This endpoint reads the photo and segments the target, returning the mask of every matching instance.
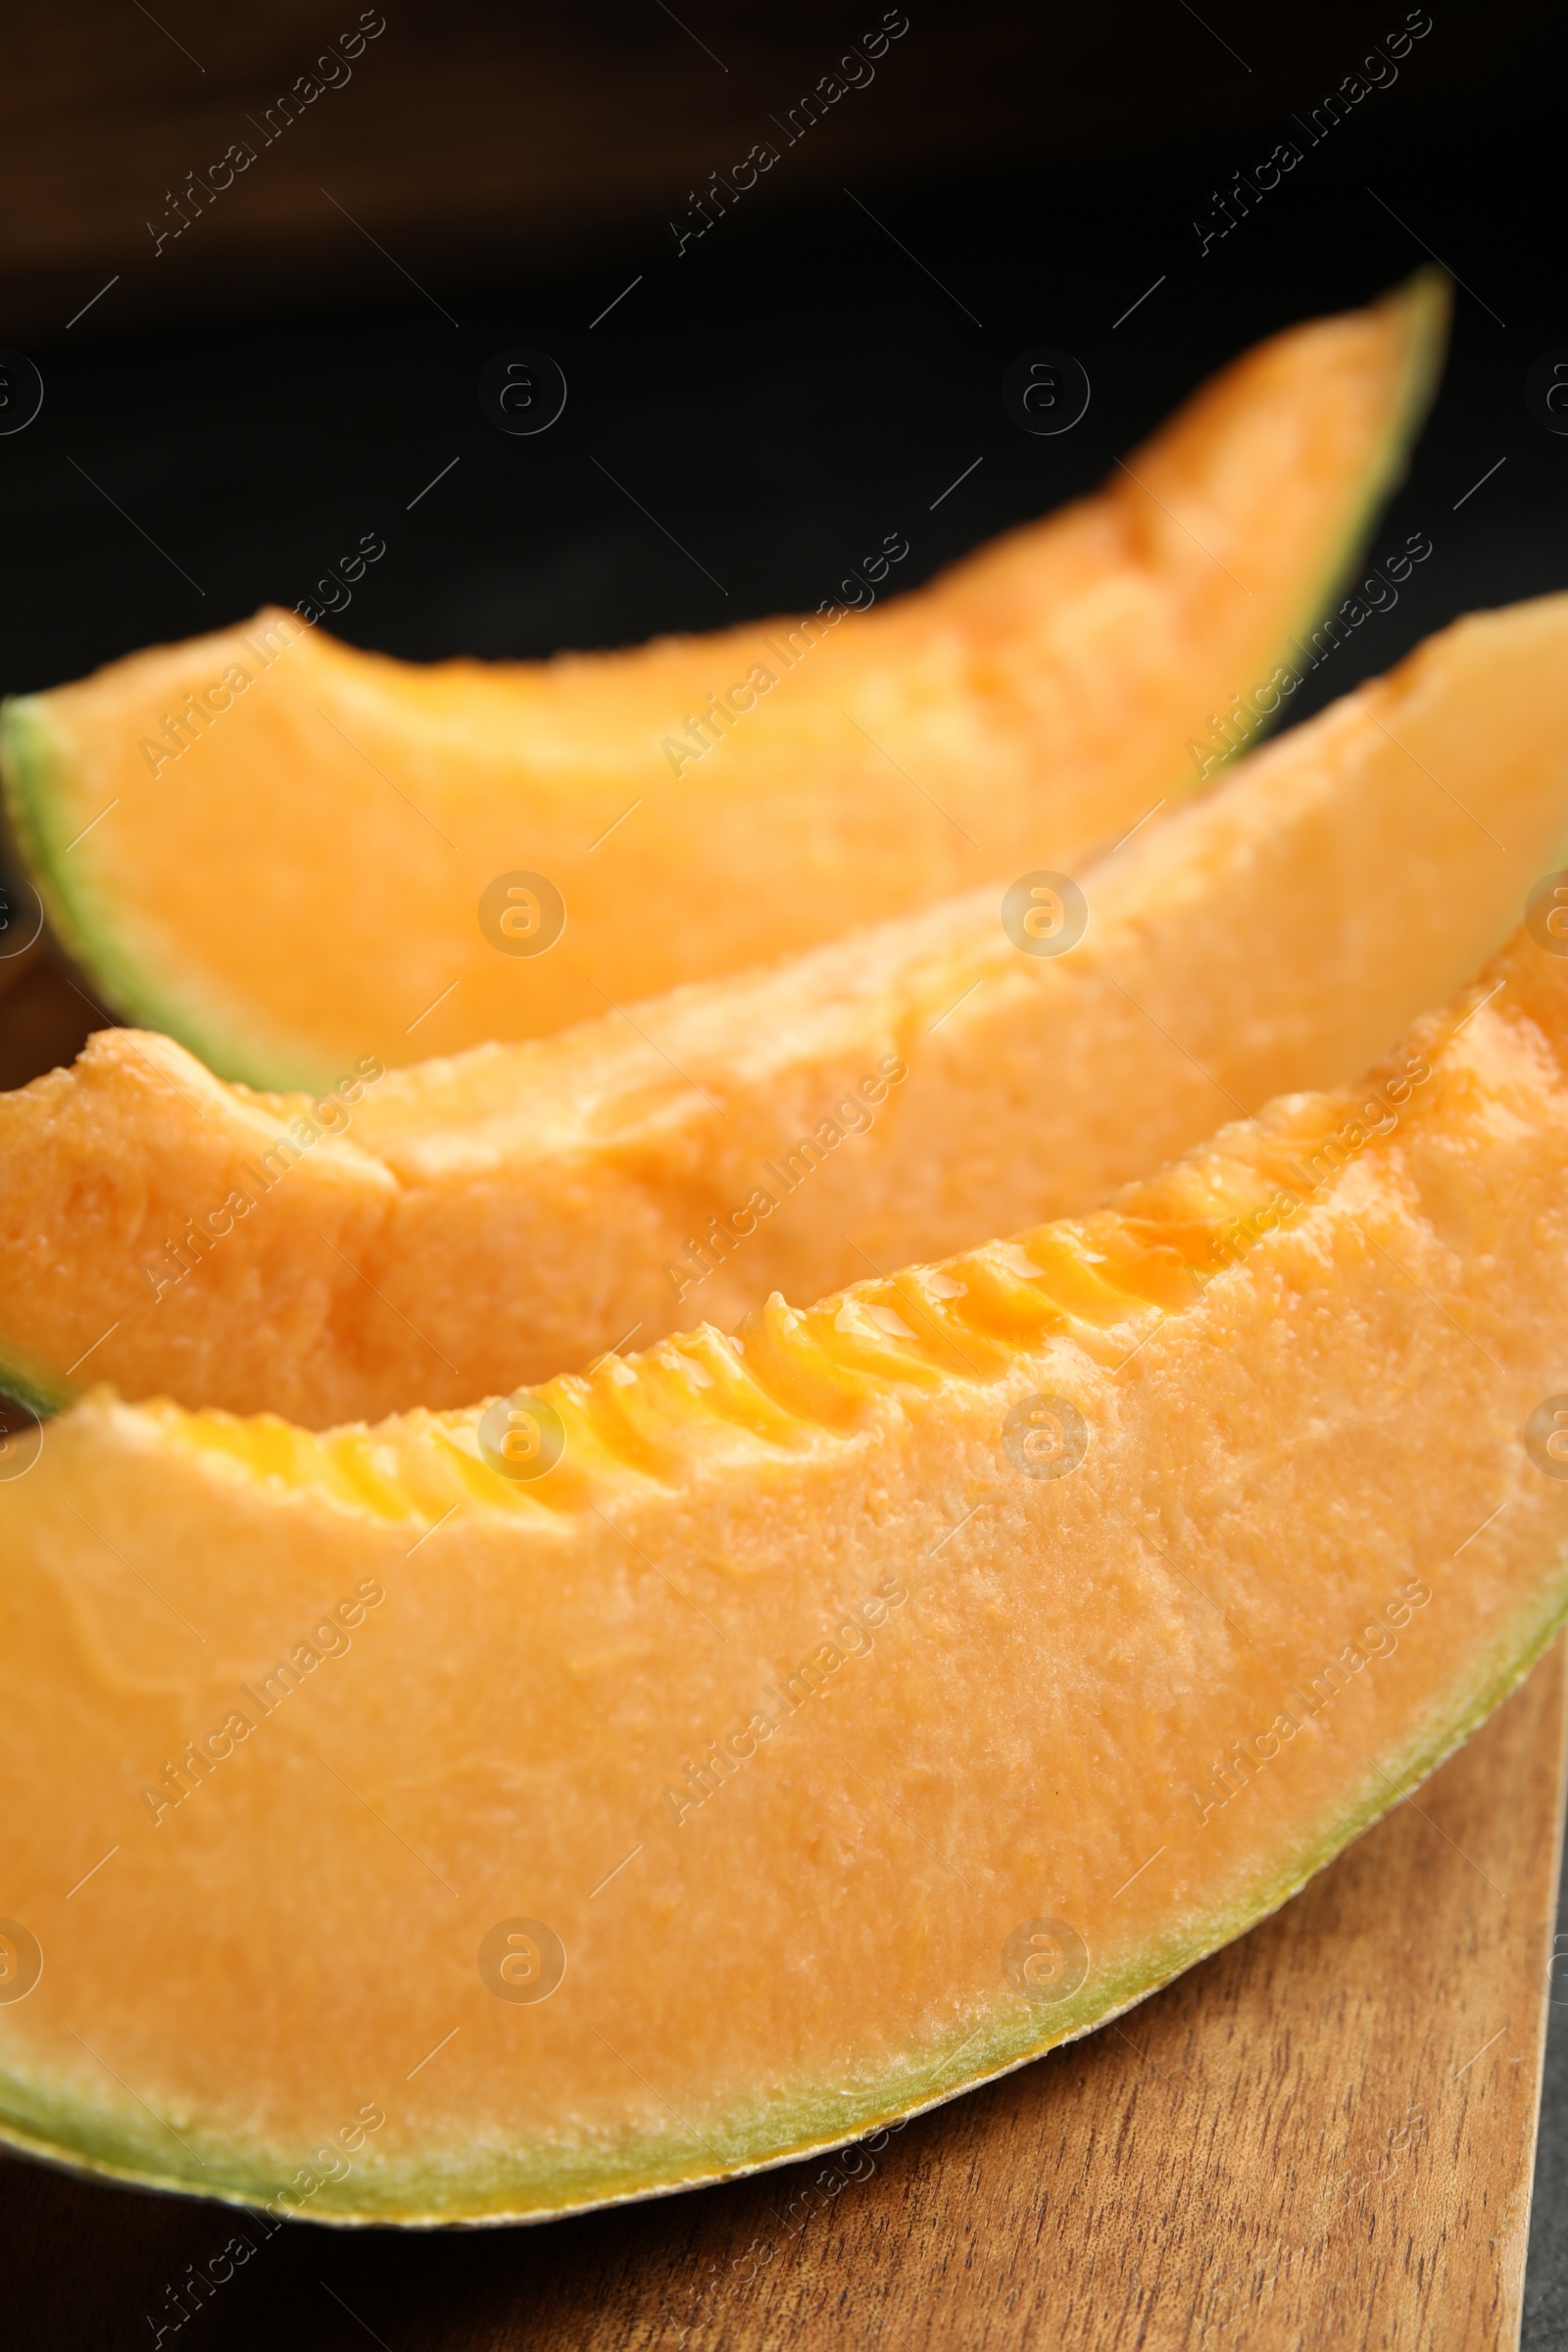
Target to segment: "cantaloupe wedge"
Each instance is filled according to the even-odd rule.
[[[179,1038],[222,1074],[265,1086],[323,1087],[368,1054],[393,1066],[484,1041],[542,1035],[672,986],[750,966],[1025,869],[1058,865],[1195,788],[1205,757],[1255,731],[1282,697],[1274,677],[1292,631],[1309,629],[1394,477],[1430,395],[1446,327],[1446,293],[1430,275],[1370,309],[1279,335],[1226,369],[1097,497],[1004,538],[923,590],[856,613],[841,599],[808,617],[539,664],[413,666],[351,650],[286,614],[118,662],[85,682],[10,705],[3,740],[10,818],[58,934],[119,1011]],[[849,601],[883,595],[899,576],[881,554]]]
[[[767,975],[693,988],[578,1031],[369,1078],[362,1065],[331,1098],[260,1101],[215,1079],[176,1044],[145,1033],[100,1032],[75,1066],[0,1099],[0,1384],[44,1410],[99,1379],[128,1395],[284,1414],[313,1427],[509,1389],[707,1318],[725,1329],[776,1288],[801,1298],[1048,1215],[1075,1214],[1275,1092],[1343,1081],[1469,973],[1512,927],[1533,882],[1568,855],[1568,596],[1461,621],[1400,666],[1241,765],[1219,791],[1082,870],[1088,934],[1061,957],[1019,953],[990,891],[790,961]]]
[[[845,2141],[1093,2028],[1258,1919],[1431,1769],[1515,1683],[1568,1608],[1568,965],[1525,937],[1354,1089],[1287,1099],[1096,1213],[795,1310],[775,1298],[731,1343],[710,1329],[492,1406],[329,1433],[93,1395],[49,1426],[0,1488],[0,2119],[16,2145],[108,2174],[345,2221],[531,2217],[713,2179]]]

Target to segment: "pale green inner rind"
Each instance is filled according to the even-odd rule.
[[[1042,2015],[1012,1999],[993,2012],[980,2033],[956,2033],[936,2051],[912,2055],[900,2071],[851,2095],[807,2088],[762,2110],[738,2105],[732,2119],[698,2136],[681,2132],[606,2150],[525,2151],[489,2165],[437,2148],[385,2170],[326,2183],[297,2210],[301,2218],[344,2226],[389,2224],[411,2227],[535,2221],[769,2169],[846,2145],[899,2117],[922,2113],[1109,2021],[1274,1912],[1326,1864],[1434,1772],[1518,1685],[1568,1618],[1568,1552],[1563,1550],[1544,1593],[1516,1622],[1516,1646],[1454,1716],[1411,1740],[1316,1838],[1200,1925],[1154,1941],[1111,1978],[1092,1972],[1079,1995]],[[85,2109],[0,2073],[0,2141],[42,2159],[145,2186],[202,2194],[239,2205],[272,2207],[300,2163],[236,2148],[187,2120],[181,2136],[202,2162],[175,2154],[172,2132],[152,2122]]]
[[[1402,386],[1386,430],[1370,462],[1358,500],[1349,506],[1339,540],[1294,617],[1284,645],[1298,645],[1324,616],[1337,592],[1357,567],[1377,515],[1407,473],[1410,454],[1435,398],[1446,349],[1451,305],[1446,272],[1427,266],[1409,278],[1401,292],[1409,338]],[[1210,777],[1251,750],[1273,724],[1267,716],[1244,742],[1215,760]],[[1199,780],[1189,773],[1171,798],[1192,797]],[[1274,715],[1284,711],[1283,697]]]
[[[0,782],[12,831],[42,900],[54,938],[108,1003],[132,1023],[174,1036],[220,1076],[268,1092],[330,1085],[333,1068],[310,1060],[308,1043],[291,1048],[264,1030],[206,1012],[176,969],[160,977],[126,942],[117,926],[113,898],[92,888],[86,867],[68,881],[60,778],[70,767],[71,752],[50,726],[46,697],[16,698],[0,707]],[[1373,517],[1404,471],[1412,442],[1431,403],[1446,347],[1448,307],[1446,278],[1428,268],[1411,279],[1402,294],[1408,340],[1401,391],[1346,515],[1330,558],[1295,612],[1278,656],[1321,615],[1366,542]],[[1194,796],[1201,781],[1188,765],[1168,784],[1166,799],[1173,806]]]
[[[177,970],[163,979],[118,932],[114,898],[92,890],[88,866],[69,879],[65,861],[69,852],[59,781],[70,768],[72,754],[51,725],[47,697],[11,698],[0,705],[0,787],[10,835],[42,901],[51,936],[105,1002],[129,1023],[174,1037],[219,1076],[265,1091],[330,1086],[333,1072],[327,1063],[289,1062],[283,1076],[274,1046],[262,1037],[245,1038],[210,1020],[181,989]]]
[[[24,1369],[20,1363],[0,1355],[0,1399],[10,1399],[23,1406],[41,1421],[67,1409],[80,1392],[69,1386],[58,1376],[33,1366]]]

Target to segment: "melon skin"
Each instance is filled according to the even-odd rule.
[[[9,704],[0,737],[8,819],[57,938],[122,1016],[178,1038],[219,1073],[266,1088],[322,1088],[367,1053],[395,1066],[486,1041],[545,1035],[675,986],[757,965],[973,888],[1069,861],[1197,789],[1213,717],[1259,693],[1317,616],[1395,479],[1429,401],[1446,329],[1446,286],[1429,273],[1367,311],[1292,329],[1226,368],[1101,494],[999,541],[926,588],[834,619],[777,623],[539,664],[404,664],[345,648],[287,614],[131,658],[83,682]],[[485,894],[530,873],[564,905],[564,928],[541,954],[500,953]],[[713,696],[763,669],[777,681],[689,761],[665,749]],[[778,650],[808,626],[823,633],[798,657]]]
[[[708,1329],[522,1399],[559,1416],[565,1449],[542,1477],[509,1478],[479,1445],[479,1408],[324,1433],[93,1394],[46,1430],[32,1466],[0,1486],[0,1770],[6,1784],[0,1911],[38,1938],[44,1972],[25,1999],[0,2003],[0,2117],[15,2142],[90,2169],[345,2223],[527,2220],[784,2162],[947,2097],[1110,2017],[1262,1916],[1436,1765],[1518,1679],[1568,1613],[1568,1492],[1540,1437],[1540,1408],[1567,1388],[1568,969],[1525,936],[1352,1090],[1285,1099],[1096,1212],[795,1309],[774,1299],[732,1342]],[[537,2003],[498,1995],[479,1955],[518,1922],[560,1938],[565,1973]],[[256,1721],[203,1766],[183,1750],[249,1705]]]
[[[487,1049],[391,1073],[363,1063],[326,1097],[259,1098],[216,1080],[176,1044],[142,1032],[99,1032],[74,1067],[0,1099],[0,1381],[39,1410],[101,1379],[133,1396],[279,1413],[313,1427],[505,1391],[706,1319],[729,1329],[775,1289],[804,1298],[1047,1217],[1086,1213],[1125,1182],[1282,1091],[1344,1081],[1496,948],[1539,877],[1568,858],[1568,597],[1463,619],[1397,667],[1242,764],[1203,800],[1079,871],[1090,928],[1067,956],[1022,955],[988,891],[789,961],[769,974],[678,992],[557,1039]]]

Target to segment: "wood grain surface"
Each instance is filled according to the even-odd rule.
[[[401,2352],[1511,2352],[1518,2335],[1563,1808],[1567,1693],[1561,1642],[1474,1740],[1276,1917],[1111,2027],[864,2148],[715,2189],[530,2230],[413,2234],[276,2226],[209,2203],[122,2191],[0,2158],[0,2343],[65,2352],[158,2344],[228,2352],[282,2345]],[[102,1017],[39,949],[0,964],[0,1083],[14,1085],[73,1054]]]
[[[675,259],[669,220],[684,222],[692,196],[767,141],[780,152],[745,199],[748,213],[826,198],[850,231],[858,219],[843,194],[977,168],[1152,155],[1266,123],[1269,145],[1390,27],[1351,0],[1320,0],[1312,10],[1246,10],[1245,59],[1192,10],[1163,0],[1127,0],[1119,10],[1028,8],[1013,0],[922,0],[910,10],[798,3],[608,0],[564,10],[502,0],[397,0],[385,9],[287,0],[246,11],[212,0],[74,0],[69,9],[10,10],[0,94],[0,273],[9,340],[118,334],[147,318],[351,295],[418,297],[400,270],[441,288],[506,269],[551,270],[576,261],[630,271]],[[1442,36],[1405,53],[1398,105],[1420,109],[1529,76],[1544,87],[1568,51],[1560,13],[1495,0],[1486,9],[1442,11]],[[777,122],[868,38],[873,57],[847,70],[858,85],[796,141]],[[761,298],[734,263],[708,292],[710,306]],[[887,14],[909,26],[890,44],[878,34]],[[385,28],[367,42],[354,28],[379,19]]]

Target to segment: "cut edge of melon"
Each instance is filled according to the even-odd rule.
[[[1366,545],[1377,514],[1406,477],[1413,448],[1435,399],[1446,356],[1452,312],[1452,280],[1445,268],[1428,264],[1383,297],[1379,305],[1402,312],[1406,341],[1403,376],[1382,439],[1371,457],[1359,501],[1348,509],[1341,536],[1315,579],[1309,584],[1286,633],[1287,642],[1300,638],[1324,612],[1337,587],[1348,578]],[[1253,733],[1216,760],[1208,776],[1221,773],[1275,729],[1270,716]],[[1189,799],[1199,787],[1189,775],[1181,796]]]
[[[48,1373],[34,1366],[24,1367],[21,1359],[0,1352],[0,1405],[9,1400],[41,1421],[49,1419],[69,1409],[82,1392],[68,1387]]]
[[[261,1090],[331,1084],[332,1070],[324,1062],[307,1078],[297,1066],[292,1083],[279,1079],[284,1061],[298,1062],[297,1042],[285,1052],[250,1004],[203,1007],[165,983],[122,942],[111,903],[68,883],[64,861],[71,846],[60,841],[54,781],[61,758],[47,716],[48,695],[36,694],[0,702],[0,814],[17,863],[38,892],[52,938],[69,962],[126,1022],[176,1036],[217,1074]],[[1446,271],[1429,264],[1369,306],[1400,316],[1405,343],[1398,387],[1354,495],[1348,497],[1338,536],[1278,635],[1276,653],[1311,627],[1356,562],[1376,515],[1407,470],[1410,452],[1435,395],[1445,356],[1451,309],[1451,283]],[[1203,788],[1189,763],[1173,766],[1166,801],[1176,807]],[[1215,760],[1209,779],[1262,736],[1266,720],[1248,741]],[[294,617],[280,612],[258,616],[278,625]]]
[[[829,2116],[819,2094],[769,2103],[723,2134],[704,2133],[684,2163],[670,2155],[680,2136],[632,2143],[608,2163],[584,2151],[572,2163],[466,2172],[411,2156],[371,2199],[324,2180],[307,2210],[279,2204],[286,2166],[225,2162],[226,2179],[203,2180],[200,2155],[188,2171],[169,2165],[168,2127],[122,2120],[107,2131],[102,2110],[27,2098],[14,2081],[0,2090],[0,2147],[70,2173],[340,2228],[480,2228],[537,2223],[717,2184],[833,2153],[889,2127],[900,2127],[1107,2025],[1282,1909],[1313,1877],[1427,1781],[1519,1686],[1568,1621],[1568,1549],[1557,1554],[1557,1592],[1457,1716],[1407,1751],[1401,1765],[1371,1776],[1383,1784],[1355,1802],[1282,1871],[1258,1879],[1249,1896],[1209,1915],[1206,1926],[1152,1948],[1143,1964],[1129,1960],[1110,1983],[1091,1979],[1044,2035],[1031,2019],[996,2020],[858,2095],[843,2095]],[[982,2056],[955,2080],[930,2087],[983,2037]],[[401,2199],[398,2184],[416,2172],[418,2194]],[[444,2179],[448,2195],[431,2196],[431,2176]]]
[[[236,1080],[266,1086],[266,1046],[260,1039],[235,1052],[233,1034],[181,1001],[175,991],[161,986],[151,968],[122,946],[112,907],[67,884],[64,861],[71,846],[58,841],[54,777],[61,763],[43,694],[0,701],[0,814],[3,818],[6,863],[28,877],[38,896],[51,940],[68,964],[127,1023],[180,1038],[212,1069]]]

